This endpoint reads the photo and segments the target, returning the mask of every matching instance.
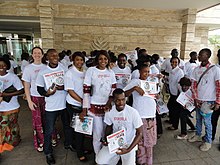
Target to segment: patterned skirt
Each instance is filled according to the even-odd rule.
[[[157,129],[156,124],[156,119],[142,119],[143,124],[142,128],[143,134],[142,138],[138,144],[137,160],[138,164],[145,164],[152,165],[153,163],[153,147],[156,143],[157,138],[157,134],[156,129]]]
[[[13,110],[5,112],[0,112],[0,153],[4,152],[5,150],[10,151],[16,146],[19,144],[20,140],[20,131],[18,123],[18,115],[19,111],[20,110],[17,109]]]

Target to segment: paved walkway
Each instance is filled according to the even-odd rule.
[[[217,142],[214,142],[213,146],[211,150],[207,152],[201,152],[199,149],[199,145],[202,144],[198,142],[194,143],[190,143],[185,140],[178,140],[174,139],[174,135],[179,133],[181,131],[171,131],[165,130],[166,125],[163,121],[164,127],[164,133],[160,139],[158,140],[157,144],[154,148],[154,165],[220,165],[220,152],[217,148]],[[43,153],[39,153],[34,149],[33,145],[32,134],[31,113],[28,109],[25,101],[21,100],[21,111],[19,116],[19,120],[21,132],[22,140],[19,146],[10,152],[4,152],[1,157],[0,165],[46,165],[46,161],[45,157]],[[89,161],[85,163],[81,163],[77,158],[75,153],[65,150],[63,147],[62,141],[58,146],[54,148],[54,153],[56,160],[56,165],[79,165],[83,164],[92,165],[94,164],[93,157],[95,156],[92,154],[88,155]],[[218,137],[220,132],[217,132]],[[192,133],[188,134],[192,136]]]

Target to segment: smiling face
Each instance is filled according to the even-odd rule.
[[[84,63],[84,61],[82,57],[78,56],[76,56],[73,61],[74,66],[78,69],[81,69]]]
[[[7,70],[7,65],[4,61],[0,61],[0,75],[5,75]]]
[[[178,66],[179,62],[177,58],[173,58],[175,59],[172,59],[171,64],[172,69],[176,68]]]
[[[42,51],[38,48],[34,48],[36,49],[33,49],[32,57],[33,57],[34,62],[39,63],[41,63],[41,61],[43,57]]]
[[[117,94],[114,96],[114,100],[116,108],[118,111],[122,111],[125,107],[126,101],[125,94],[123,93],[121,94]]]
[[[98,68],[102,70],[104,70],[108,64],[108,62],[109,62],[107,57],[104,55],[100,54],[98,58]]]
[[[126,63],[127,61],[125,56],[120,56],[118,59],[118,63],[117,61],[119,68],[124,69],[126,65]]]
[[[54,50],[55,51],[51,51],[47,53],[47,58],[49,62],[49,64],[53,67],[54,67],[58,64],[59,60],[59,58],[58,53]]]

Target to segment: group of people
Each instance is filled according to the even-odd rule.
[[[25,92],[26,99],[29,107],[32,113],[34,147],[39,152],[45,152],[47,164],[55,164],[55,159],[53,153],[53,147],[59,138],[59,134],[55,127],[57,118],[60,116],[63,124],[64,139],[64,148],[72,151],[76,150],[78,159],[83,162],[87,161],[84,144],[85,134],[77,132],[72,128],[72,119],[78,115],[82,123],[86,116],[93,117],[93,123],[92,133],[93,141],[93,147],[95,155],[95,162],[98,164],[116,164],[121,157],[122,165],[153,165],[153,147],[163,132],[161,119],[161,115],[157,112],[158,102],[161,96],[161,82],[164,81],[164,87],[169,91],[170,97],[167,106],[169,110],[169,119],[168,121],[171,125],[166,129],[171,130],[177,130],[180,119],[181,129],[181,133],[175,136],[176,139],[187,139],[191,142],[200,141],[204,141],[199,150],[207,151],[211,148],[211,144],[215,137],[217,123],[220,112],[219,108],[220,102],[220,72],[219,68],[220,60],[220,50],[218,51],[219,65],[213,65],[208,61],[211,56],[211,52],[208,48],[203,49],[199,52],[198,57],[200,64],[197,61],[197,52],[191,52],[189,61],[185,63],[178,57],[178,50],[174,48],[171,52],[172,57],[162,60],[158,54],[148,55],[145,49],[136,48],[138,60],[134,61],[128,60],[127,54],[120,53],[116,59],[114,53],[101,50],[93,52],[92,62],[85,56],[86,52],[66,52],[59,53],[54,49],[48,49],[45,56],[43,50],[39,47],[33,47],[31,62],[22,69],[22,76],[21,80],[13,73],[9,72],[11,65],[10,60],[4,57],[0,57],[0,119],[1,126],[0,133],[0,153],[6,150],[12,150],[20,141],[19,127],[17,122],[19,111],[19,105],[17,96]],[[189,117],[191,115],[187,108],[181,105],[176,101],[180,92],[186,92],[192,90],[192,97],[195,101],[196,121],[196,127],[191,121]],[[115,153],[109,153],[107,136],[121,130],[125,131],[125,141]],[[147,87],[143,88],[142,83],[154,84],[156,88],[152,94]],[[190,130],[197,131],[195,135],[188,139],[187,134],[187,124],[190,126]],[[206,133],[202,140],[202,126],[203,120],[205,125]]]

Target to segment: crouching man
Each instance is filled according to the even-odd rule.
[[[97,155],[96,159],[96,163],[100,165],[106,164],[111,165],[116,165],[121,157],[122,163],[122,165],[135,165],[137,145],[140,140],[142,136],[142,128],[141,128],[143,124],[141,119],[137,111],[133,108],[127,105],[126,104],[125,94],[123,90],[118,88],[114,90],[113,95],[115,105],[114,105],[110,111],[105,113],[104,121],[106,124],[105,136],[102,139],[103,145],[104,145],[100,151]],[[123,147],[119,149],[116,153],[112,153],[110,154],[107,144],[107,136],[118,131],[122,130],[123,128],[125,131],[125,136],[127,147]]]

